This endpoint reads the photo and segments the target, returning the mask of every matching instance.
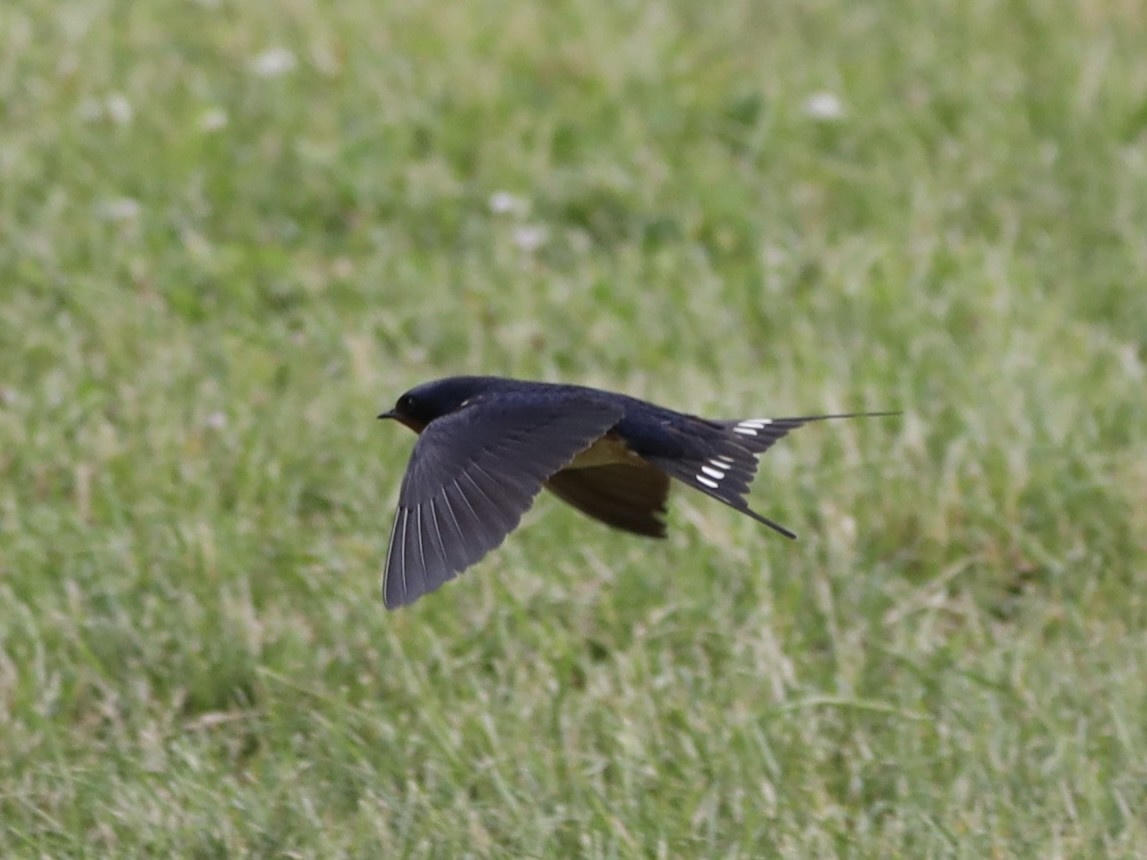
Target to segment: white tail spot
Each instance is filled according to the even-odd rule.
[[[741,421],[733,428],[733,431],[744,435],[756,436],[758,431],[773,423],[773,420],[768,418],[755,418]]]
[[[718,489],[719,485],[716,481],[711,480],[703,475],[699,474],[695,477],[699,483],[712,489]]]
[[[725,471],[707,466],[702,465],[701,468],[701,472],[718,481],[719,481],[725,477]]]

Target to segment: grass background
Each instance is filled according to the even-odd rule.
[[[2,856],[1136,857],[1147,853],[1147,407],[1147,21],[1137,3],[989,0],[973,3],[840,2],[456,3],[13,0],[0,6],[0,851]],[[808,427],[767,456],[753,501],[801,535],[795,545],[687,491],[675,497],[670,541],[651,544],[613,533],[544,498],[506,545],[461,579],[402,613],[385,614],[376,592],[398,481],[413,438],[372,418],[412,383],[468,370],[597,384],[717,417],[900,407],[903,418]]]

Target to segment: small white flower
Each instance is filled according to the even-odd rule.
[[[267,49],[255,56],[251,63],[252,70],[258,77],[269,78],[278,77],[294,70],[297,62],[294,53],[284,47],[279,46]]]
[[[108,221],[124,222],[136,219],[142,210],[142,206],[136,199],[124,197],[110,199],[102,202],[97,208],[98,215]]]
[[[527,253],[535,251],[544,244],[548,237],[548,232],[544,226],[538,225],[523,225],[514,229],[512,235],[513,241],[518,248]]]
[[[108,118],[117,124],[126,125],[132,121],[134,113],[130,102],[122,93],[114,92],[105,97],[104,109]]]
[[[134,111],[128,99],[121,93],[113,92],[102,98],[94,97],[87,98],[80,102],[78,109],[78,115],[83,122],[95,122],[107,120],[120,125],[125,125],[131,122],[134,116]]]
[[[229,119],[227,114],[222,108],[212,108],[204,111],[200,116],[198,123],[200,130],[206,132],[213,132],[224,128],[228,123]]]
[[[498,215],[511,215],[520,216],[525,215],[529,208],[529,201],[505,191],[497,191],[490,196],[488,205],[491,212]]]
[[[828,92],[819,92],[808,97],[803,104],[804,113],[810,118],[817,121],[828,122],[835,121],[845,118],[845,109],[843,103],[835,94]]]
[[[1144,376],[1144,364],[1139,357],[1139,350],[1137,346],[1132,344],[1125,344],[1117,349],[1116,354],[1119,360],[1120,365],[1127,376],[1135,380],[1141,380]]]

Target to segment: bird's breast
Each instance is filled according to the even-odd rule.
[[[622,463],[630,463],[641,462],[641,458],[631,450],[618,434],[608,433],[600,438],[578,454],[565,468],[570,469],[580,469]]]

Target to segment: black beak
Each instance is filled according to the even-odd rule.
[[[378,419],[392,419],[396,421],[417,433],[421,433],[425,428],[425,424],[402,414],[395,409],[391,409],[382,413],[377,416]]]

